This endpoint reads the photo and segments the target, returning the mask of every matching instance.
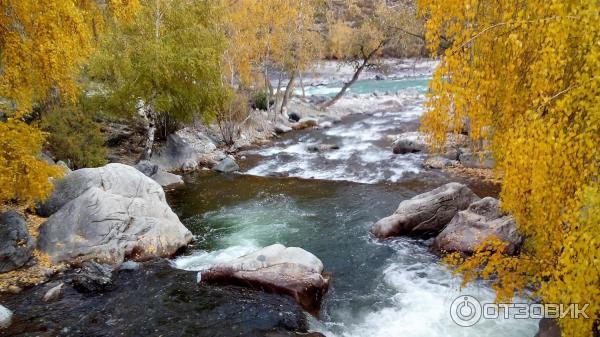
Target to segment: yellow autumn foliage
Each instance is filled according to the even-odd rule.
[[[31,110],[34,103],[42,102],[51,96],[71,100],[78,96],[77,77],[85,60],[93,50],[95,38],[102,27],[104,7],[92,0],[8,0],[0,2],[0,119],[0,202],[14,199],[28,203],[47,196],[52,186],[48,178],[59,175],[59,170],[49,165],[37,157],[42,148],[45,136],[36,126],[25,123],[24,119]],[[126,19],[137,6],[137,0],[110,0],[107,9],[119,17]]]
[[[421,14],[427,18],[426,28],[430,50],[435,51],[447,41],[452,41],[451,47],[446,49],[432,81],[427,113],[422,120],[422,128],[429,133],[434,147],[443,146],[448,130],[457,132],[467,127],[474,142],[493,152],[496,171],[502,179],[501,199],[503,208],[514,216],[526,242],[519,257],[502,256],[497,242],[487,242],[473,257],[453,259],[467,282],[479,277],[491,279],[500,299],[511,298],[515,292],[531,285],[536,290],[533,296],[547,303],[590,303],[586,312],[592,319],[560,319],[563,336],[583,337],[592,335],[594,321],[600,312],[600,189],[599,185],[600,141],[600,10],[597,0],[532,0],[521,2],[502,0],[496,1],[420,0]]]

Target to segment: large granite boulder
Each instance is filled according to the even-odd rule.
[[[25,220],[15,211],[10,211],[0,214],[0,272],[7,272],[18,268],[22,266],[30,260],[34,247],[34,241],[30,236],[28,232]]]
[[[215,142],[204,133],[187,128],[178,131],[168,136],[166,144],[153,153],[150,161],[157,164],[159,168],[165,171],[187,171],[196,169],[200,165],[211,166],[215,164],[225,156],[223,152],[217,149]]]
[[[122,263],[126,258],[145,259],[156,256],[170,256],[193,239],[191,232],[185,228],[166,202],[164,191],[160,185],[131,166],[116,163],[97,168],[87,168],[74,171],[58,182],[52,195],[41,209],[52,216],[40,227],[39,240],[39,248],[48,254],[53,262],[80,262],[92,259],[102,262],[113,264]]]
[[[300,248],[294,247],[286,247],[280,244],[275,244],[261,249],[255,252],[241,257],[230,262],[216,265],[199,273],[199,282],[234,284],[262,290],[272,293],[286,294],[292,297],[308,311],[312,313],[318,313],[323,295],[328,291],[328,279],[323,276],[323,264],[316,256]]]
[[[438,252],[459,252],[467,254],[473,254],[478,246],[488,238],[495,237],[501,240],[507,244],[505,251],[508,254],[516,254],[522,242],[522,237],[519,235],[515,221],[511,216],[502,212],[500,208],[500,203],[497,199],[490,197],[486,197],[471,204],[467,210],[458,212],[446,227],[435,239],[432,246],[432,250]]]
[[[449,183],[431,191],[416,196],[408,200],[402,201],[394,214],[378,221],[372,226],[371,231],[377,238],[384,238],[392,236],[406,235],[419,236],[431,236],[440,232],[460,210],[466,209],[470,204],[480,199],[466,186],[459,183]]]

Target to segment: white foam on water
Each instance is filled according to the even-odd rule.
[[[260,248],[260,247],[250,244],[239,246],[232,246],[221,250],[211,251],[200,250],[195,252],[191,255],[179,257],[172,261],[174,267],[185,270],[194,271],[199,271],[204,270],[214,265],[230,261],[253,252]]]
[[[486,284],[476,283],[461,289],[461,279],[451,274],[453,273],[427,253],[424,247],[415,248],[414,244],[400,241],[391,244],[397,251],[397,255],[392,258],[384,272],[382,288],[387,290],[378,295],[388,299],[390,289],[395,293],[389,301],[374,310],[364,310],[357,316],[350,313],[336,312],[335,316],[340,319],[322,323],[310,321],[316,330],[320,329],[326,336],[347,337],[361,337],[365,336],[382,337],[479,337],[483,336],[496,337],[532,337],[536,333],[538,324],[537,320],[504,319],[482,320],[472,327],[461,327],[453,322],[450,315],[451,304],[457,297],[471,295],[482,303],[494,303],[494,293]],[[517,302],[525,302],[522,298]]]

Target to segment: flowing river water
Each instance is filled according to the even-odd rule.
[[[467,183],[479,196],[497,196],[498,187],[478,180],[422,168],[423,154],[393,155],[389,137],[418,124],[418,119],[422,113],[427,81],[426,77],[406,80],[358,82],[349,93],[380,112],[348,116],[329,128],[291,132],[265,146],[241,153],[245,158],[240,163],[243,174],[225,175],[204,171],[186,177],[186,187],[170,194],[169,201],[187,227],[196,235],[198,240],[186,253],[172,262],[177,268],[195,271],[251,252],[261,247],[276,243],[304,248],[320,258],[331,277],[330,289],[325,297],[319,319],[310,317],[310,328],[328,336],[477,337],[533,337],[537,330],[537,320],[485,320],[468,329],[453,323],[450,317],[450,303],[461,294],[473,295],[481,301],[493,301],[494,292],[482,281],[461,289],[459,280],[436,257],[428,252],[428,241],[406,238],[378,241],[369,234],[370,224],[393,212],[401,201],[451,181]],[[401,108],[386,112],[376,109],[379,100],[368,93],[390,90],[401,103]],[[329,94],[337,88],[330,86],[306,88],[311,94]],[[310,149],[319,144],[332,144],[340,148],[314,152]]]

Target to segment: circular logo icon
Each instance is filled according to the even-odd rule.
[[[482,314],[482,310],[480,302],[475,298],[468,295],[464,295],[457,298],[452,302],[450,310],[450,315],[453,321],[458,325],[464,327],[469,327],[475,325],[481,318]]]

